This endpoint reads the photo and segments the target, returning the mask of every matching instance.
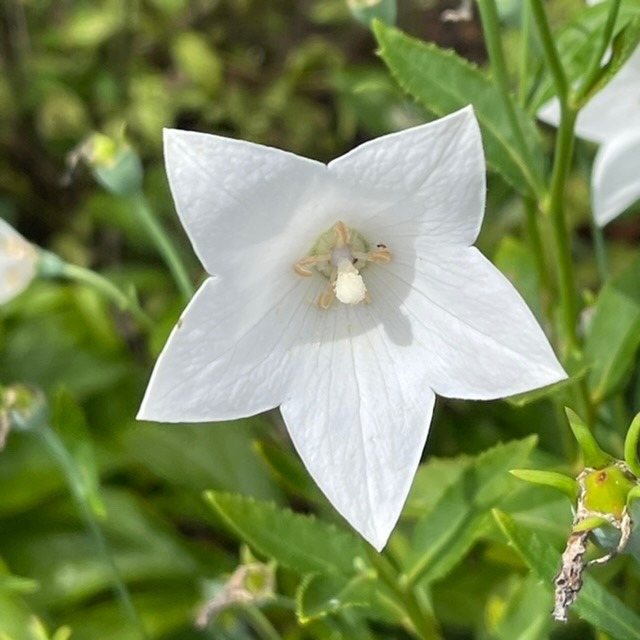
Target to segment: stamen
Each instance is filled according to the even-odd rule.
[[[334,226],[338,239],[337,248],[349,244],[351,239],[351,234],[350,230],[346,224],[342,221],[338,221]]]
[[[310,277],[314,273],[305,267],[309,266],[317,266],[321,263],[330,261],[331,256],[327,255],[318,255],[316,256],[310,256],[301,259],[294,263],[294,271],[299,275],[305,277]]]
[[[330,307],[335,297],[334,283],[329,283],[324,293],[320,297],[318,301],[318,305],[321,309],[326,310]]]
[[[356,230],[352,230],[342,221],[338,221],[328,230],[319,236],[311,250],[310,255],[295,262],[293,266],[295,273],[302,277],[311,277],[314,269],[329,279],[327,287],[318,300],[318,306],[323,309],[328,309],[336,298],[341,303],[354,305],[363,302],[367,305],[371,300],[360,272],[368,263],[385,264],[391,261],[392,256],[385,244],[379,243],[371,252],[365,238]]]

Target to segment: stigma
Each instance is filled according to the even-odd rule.
[[[313,268],[328,279],[327,287],[317,301],[319,308],[328,309],[336,299],[341,303],[352,305],[371,302],[364,280],[360,272],[369,263],[388,263],[391,259],[391,254],[385,245],[377,245],[375,250],[370,251],[368,242],[358,231],[351,229],[342,221],[338,221],[334,226],[320,235],[314,244],[309,255],[297,261],[294,265],[294,270],[299,276],[308,277],[313,275]]]

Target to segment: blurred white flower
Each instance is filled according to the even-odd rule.
[[[0,305],[19,295],[31,282],[36,274],[36,264],[38,260],[38,250],[24,238],[4,220],[0,217]]]
[[[155,367],[138,418],[172,422],[225,420],[253,415],[279,405],[294,444],[311,475],[338,511],[375,547],[381,550],[398,518],[422,453],[437,393],[452,398],[493,399],[548,385],[566,377],[533,315],[510,283],[472,246],[482,222],[485,196],[485,167],[480,131],[470,106],[440,120],[371,141],[326,165],[272,148],[206,134],[172,130],[165,131],[166,168],[179,216],[210,278],[205,281],[171,335]]]
[[[640,46],[629,59],[612,80],[588,102],[579,114],[576,125],[576,135],[601,145],[595,159],[591,180],[592,203],[595,220],[599,226],[604,226],[640,198]],[[540,120],[557,127],[560,120],[559,102],[555,99],[542,107],[538,113]]]

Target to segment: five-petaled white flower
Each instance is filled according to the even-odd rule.
[[[579,114],[576,125],[576,133],[579,137],[601,145],[595,159],[591,179],[592,203],[595,222],[600,226],[605,225],[620,214],[640,198],[640,48],[639,46],[613,79],[589,101]],[[558,126],[560,119],[559,102],[555,99],[542,107],[537,116],[546,123]]]
[[[38,260],[38,250],[17,232],[14,228],[0,217],[0,305],[19,295],[31,282],[36,274],[36,264]]]
[[[510,283],[473,246],[484,215],[485,170],[480,131],[470,106],[438,121],[370,141],[327,165],[272,148],[206,134],[172,130],[165,132],[166,168],[179,216],[210,278],[205,281],[174,330],[154,369],[138,418],[172,422],[223,420],[252,415],[279,406],[294,444],[311,475],[338,511],[375,547],[381,550],[398,518],[422,454],[437,393],[451,398],[494,399],[556,382],[566,376],[532,314]]]

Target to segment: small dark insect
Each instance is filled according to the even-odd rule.
[[[379,243],[375,246],[379,249],[387,249],[387,246],[385,244]]]

